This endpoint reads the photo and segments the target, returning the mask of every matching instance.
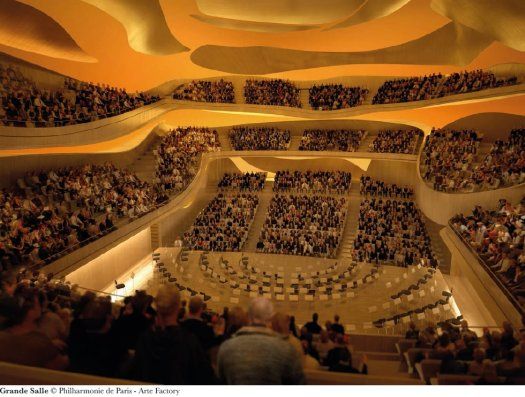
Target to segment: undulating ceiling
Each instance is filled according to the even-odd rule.
[[[151,88],[172,79],[200,78],[232,74],[255,74],[302,80],[312,80],[355,75],[401,76],[438,72],[448,73],[461,70],[505,64],[525,64],[525,2],[520,0],[260,0],[249,2],[242,0],[3,0],[0,10],[0,51],[58,72],[84,80],[108,83],[132,90]]]

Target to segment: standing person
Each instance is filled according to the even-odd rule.
[[[319,334],[322,330],[321,326],[318,323],[318,313],[314,313],[312,316],[312,321],[308,322],[304,326],[310,334]]]
[[[260,385],[304,384],[304,376],[301,357],[294,347],[271,329],[271,321],[273,314],[273,305],[269,300],[262,298],[257,298],[251,301],[248,314],[249,315],[250,325],[241,328],[228,340],[221,345],[218,356],[218,371],[220,379],[226,384],[247,385]]]
[[[215,339],[215,335],[212,327],[207,324],[202,317],[203,313],[204,303],[202,299],[198,296],[192,296],[189,302],[189,312],[185,319],[181,324],[182,327],[198,338],[202,348],[206,351],[211,347]]]
[[[159,290],[156,297],[157,314],[155,327],[144,334],[139,340],[133,366],[134,378],[146,382],[165,384],[214,384],[213,370],[209,361],[197,338],[178,324],[178,317],[180,305],[180,295],[178,289],[171,285],[162,285]]]

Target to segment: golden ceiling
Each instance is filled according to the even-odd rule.
[[[525,64],[525,0],[258,0],[110,0],[2,0],[0,10],[0,51],[58,72],[84,80],[102,82],[133,89],[147,89],[173,79],[199,78],[230,74],[262,74],[300,80],[315,80],[347,75],[401,76],[441,72],[447,73],[467,69],[513,63]]]

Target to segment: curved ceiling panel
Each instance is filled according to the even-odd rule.
[[[521,0],[499,0],[496,2],[493,0],[432,0],[431,7],[437,12],[457,22],[476,30],[501,42],[508,46],[520,51],[525,51],[525,1]]]
[[[44,13],[28,5],[23,4],[13,0],[2,0],[2,4],[0,8],[0,41],[3,45],[51,57],[81,62],[97,62],[97,60],[84,52],[67,32],[54,20]]]
[[[468,64],[488,46],[493,40],[472,29],[451,23],[419,39],[396,46],[365,52],[322,52],[291,50],[272,47],[232,47],[207,45],[199,48],[192,53],[191,58],[197,65],[225,72],[241,74],[268,74],[292,70],[348,64],[409,64],[454,65],[463,66]]]
[[[331,27],[328,29],[335,29],[342,28],[366,22],[375,19],[384,17],[393,13],[411,1],[412,0],[392,0],[388,1],[380,0],[367,0],[353,15]]]
[[[162,56],[174,54],[190,50],[180,43],[172,34],[167,24],[161,7],[158,0],[82,0],[104,11],[120,22],[126,30],[129,44],[135,51],[146,54]]]
[[[239,20],[224,18],[210,16],[202,14],[192,14],[191,17],[199,21],[222,28],[236,30],[240,30],[256,32],[271,33],[289,32],[294,31],[299,31],[317,28],[317,25],[281,24],[262,22],[243,21]]]
[[[367,0],[259,0],[255,1],[237,0],[195,0],[200,12],[209,16],[239,20],[257,22],[262,22],[305,25],[329,23],[354,13]]]

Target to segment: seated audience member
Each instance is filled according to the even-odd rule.
[[[2,307],[5,311],[2,315],[8,314],[4,326],[4,330],[0,332],[0,360],[16,364],[59,370],[65,370],[68,365],[67,356],[43,333],[38,330],[38,322],[42,314],[41,309],[38,289],[25,285],[20,285],[13,294],[14,300],[4,301]],[[6,299],[5,295],[2,299]]]
[[[481,376],[483,372],[484,368],[484,364],[486,357],[485,350],[481,348],[475,348],[473,356],[473,360],[470,364],[468,368],[468,375],[474,375]]]
[[[190,297],[188,308],[188,314],[185,319],[181,324],[182,327],[198,338],[203,350],[207,351],[213,344],[215,339],[215,335],[212,327],[205,322],[202,317],[203,313],[204,303],[201,297],[197,296]]]
[[[133,364],[133,378],[145,382],[176,385],[215,384],[213,370],[207,357],[197,337],[192,334],[178,324],[178,316],[180,304],[180,297],[178,289],[170,285],[162,285],[159,290],[155,299],[157,314],[155,327],[143,334],[138,343]]]
[[[319,356],[320,363],[323,365],[325,364],[329,351],[333,349],[335,345],[331,339],[330,339],[328,331],[322,330],[319,337],[319,341],[313,342],[313,346],[317,352]]]
[[[303,384],[305,380],[300,355],[290,343],[285,341],[277,334],[269,328],[273,314],[273,307],[270,301],[263,298],[256,298],[250,302],[249,310],[250,326],[241,328],[229,339],[221,345],[218,355],[218,371],[220,379],[227,384],[255,385],[259,384],[270,385]]]
[[[330,371],[337,372],[349,373],[364,374],[368,374],[367,357],[366,355],[363,355],[360,361],[361,361],[357,368],[353,367],[352,362],[352,357],[351,353],[345,343],[339,343],[336,347],[329,351],[326,360],[326,364]]]
[[[438,337],[437,330],[434,323],[429,322],[426,328],[420,331],[419,336],[418,342],[416,346],[423,348],[432,348],[437,341]]]
[[[460,333],[461,337],[463,337],[467,336],[472,340],[477,340],[478,336],[477,335],[474,331],[470,329],[467,321],[466,320],[462,320],[460,324]]]
[[[273,331],[274,331],[282,336],[283,340],[288,341],[300,355],[303,366],[303,368],[315,369],[319,369],[319,363],[311,356],[304,352],[301,341],[299,339],[292,335],[289,329],[290,327],[290,316],[280,313],[275,313],[272,318],[271,322]]]

